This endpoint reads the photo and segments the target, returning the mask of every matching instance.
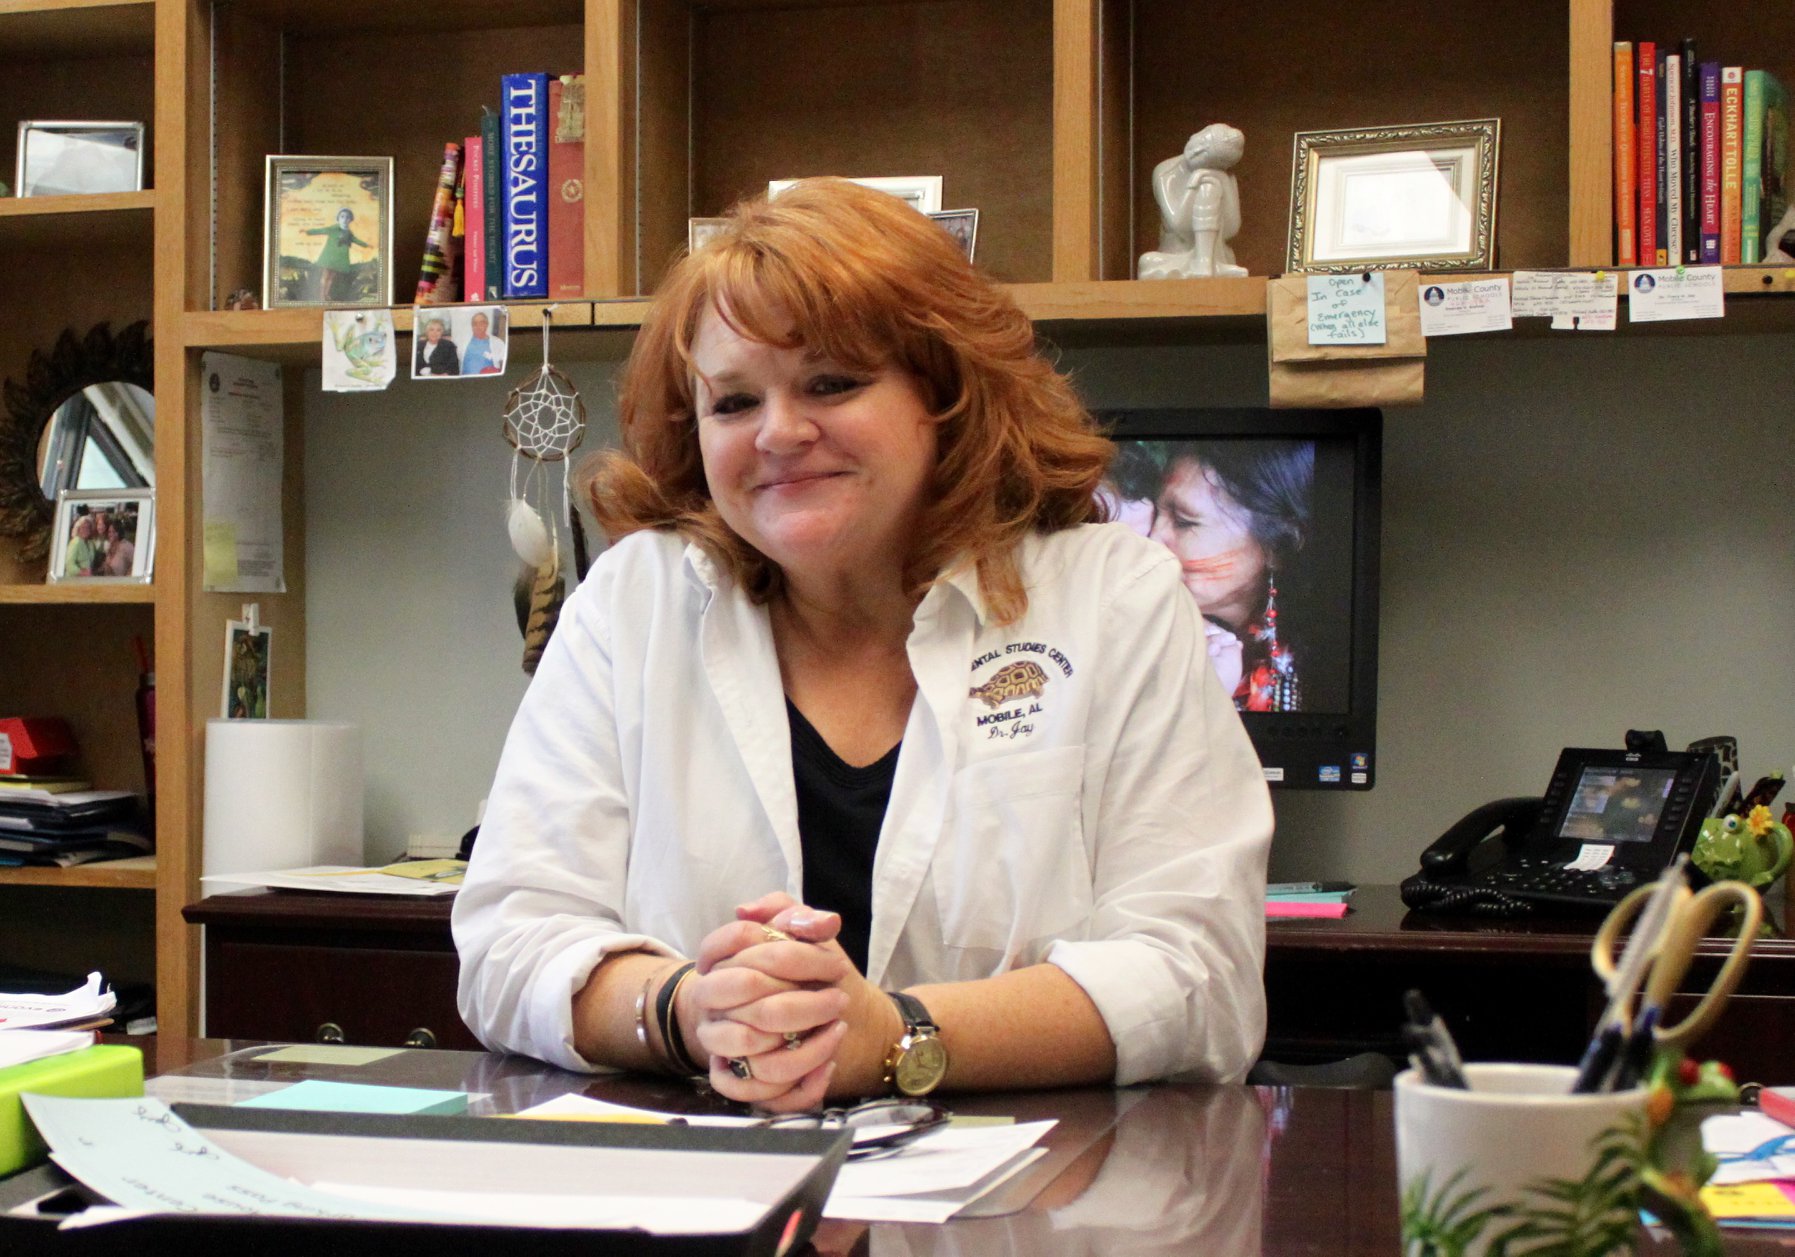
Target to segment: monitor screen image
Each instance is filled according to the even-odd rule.
[[[1100,416],[1117,443],[1117,454],[1099,493],[1109,516],[1166,547],[1178,560],[1184,585],[1204,616],[1208,657],[1252,737],[1270,783],[1315,788],[1369,788],[1374,781],[1377,599],[1381,416],[1377,411],[1163,410],[1106,412]]]

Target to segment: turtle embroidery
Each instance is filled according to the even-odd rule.
[[[1043,669],[1033,661],[1021,661],[1001,667],[985,684],[971,689],[968,695],[982,700],[989,708],[995,708],[1007,702],[1024,697],[1040,697],[1048,678]]]

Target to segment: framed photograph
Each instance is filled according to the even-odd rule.
[[[429,380],[502,376],[507,364],[508,317],[505,305],[487,306],[414,306],[412,379]]]
[[[1421,266],[1438,270],[1489,270],[1494,265],[1500,121],[1493,119],[1297,133],[1295,137],[1286,269],[1291,272],[1336,272]]]
[[[267,719],[269,710],[271,645],[272,628],[252,621],[233,621],[226,622],[222,696],[220,716],[225,719]]]
[[[154,493],[146,489],[65,490],[58,495],[54,524],[53,543],[47,576],[50,583],[146,583],[152,578],[155,531]]]
[[[975,253],[979,211],[975,209],[958,209],[931,212],[928,216],[947,231],[960,246],[969,262],[975,261]]]
[[[721,217],[693,217],[688,219],[688,253],[696,252],[725,226],[731,220]]]
[[[269,155],[266,159],[263,307],[392,305],[392,157],[313,157]]]
[[[142,190],[143,186],[144,123],[130,122],[21,121],[18,128],[15,180],[20,197],[91,194]]]
[[[851,178],[852,182],[896,196],[920,212],[931,213],[940,211],[942,202],[942,176],[903,176],[899,177],[869,177]],[[798,181],[796,178],[769,181],[768,190],[769,199],[775,197]]]

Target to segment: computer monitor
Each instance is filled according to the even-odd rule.
[[[1185,584],[1204,612],[1211,660],[1227,686],[1274,788],[1369,789],[1376,780],[1376,701],[1382,420],[1379,410],[1179,409],[1104,411],[1098,417],[1118,443],[1118,454],[1099,493],[1115,518],[1163,544],[1179,558]]]

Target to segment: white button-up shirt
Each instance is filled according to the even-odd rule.
[[[1186,1072],[1238,1081],[1263,1041],[1264,880],[1273,817],[1258,761],[1209,664],[1201,620],[1168,551],[1119,525],[1091,525],[1025,540],[1019,554],[1029,609],[1007,628],[991,622],[971,570],[941,579],[919,604],[907,650],[917,687],[876,852],[867,979],[886,988],[984,978],[1042,961],[1061,967],[1092,999],[1115,1042],[1119,1085]],[[788,720],[769,618],[697,549],[665,532],[636,532],[606,552],[568,602],[510,732],[452,924],[461,959],[460,1011],[489,1048],[530,1054],[572,1069],[592,1068],[573,1048],[572,999],[605,955],[633,948],[687,956],[742,903],[775,889],[804,897]]]

